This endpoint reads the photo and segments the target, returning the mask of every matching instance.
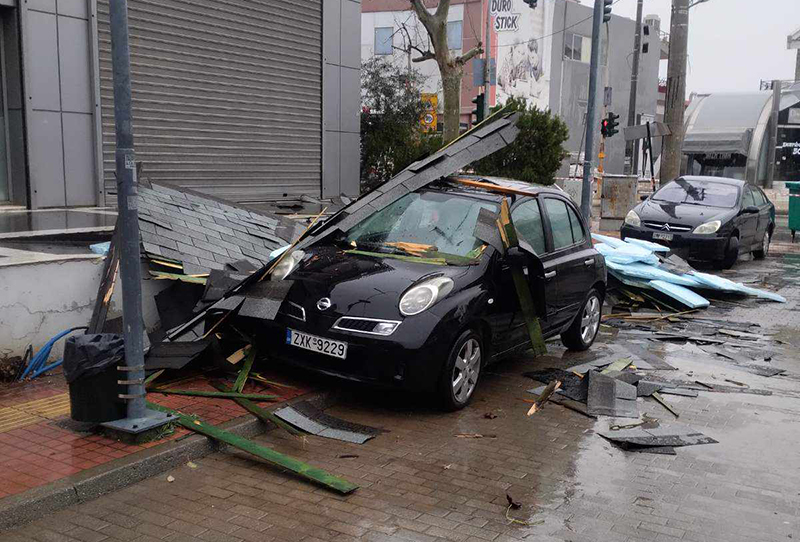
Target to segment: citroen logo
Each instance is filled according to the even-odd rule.
[[[332,303],[330,299],[326,297],[322,297],[317,303],[316,306],[318,310],[323,311],[327,310],[331,307]]]
[[[671,229],[669,224],[668,223],[664,223],[662,226],[662,230],[670,231],[669,230]]]

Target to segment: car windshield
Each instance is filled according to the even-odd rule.
[[[721,208],[732,208],[736,205],[738,196],[738,188],[733,185],[707,180],[696,180],[678,179],[665,185],[652,196],[651,200],[676,204],[693,204]]]
[[[434,191],[423,191],[408,194],[363,221],[345,233],[344,241],[356,247],[387,252],[404,252],[416,255],[448,255],[470,257],[478,255],[484,243],[474,236],[474,230],[481,207],[497,213],[498,206],[494,203],[463,196]]]

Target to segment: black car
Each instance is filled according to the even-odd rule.
[[[258,335],[278,359],[323,373],[357,381],[413,391],[436,392],[446,409],[459,409],[468,403],[486,365],[504,356],[531,347],[509,266],[509,258],[473,234],[480,210],[499,211],[503,194],[467,187],[450,177],[407,194],[348,230],[288,255],[272,272],[271,280],[293,280],[274,322],[259,322]],[[596,337],[605,290],[606,269],[603,257],[593,249],[588,230],[577,209],[564,191],[507,180],[479,178],[498,186],[525,191],[525,195],[509,195],[511,214],[520,238],[531,246],[514,257],[525,264],[545,337],[561,334],[565,345],[576,350],[588,349]]]
[[[721,268],[731,268],[740,254],[752,252],[755,258],[763,258],[767,255],[775,224],[775,208],[760,188],[740,180],[720,177],[684,176],[669,182],[629,212],[620,231],[622,239],[633,238],[656,242],[670,247],[673,252],[687,259],[712,262]]]

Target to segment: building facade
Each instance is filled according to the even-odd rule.
[[[559,115],[568,125],[570,133],[567,149],[576,157],[582,152],[581,144],[588,94],[589,61],[591,53],[592,8],[572,0],[540,0],[534,10],[521,0],[494,0],[497,9],[486,37],[487,0],[452,0],[448,21],[448,33],[452,54],[462,54],[478,44],[489,42],[491,59],[495,67],[492,83],[488,90],[491,104],[504,103],[510,96],[524,98],[530,103]],[[363,0],[361,46],[362,60],[377,55],[389,57],[397,64],[418,68],[426,77],[426,92],[442,92],[435,61],[414,64],[406,51],[409,38],[416,47],[425,50],[428,46],[427,35],[405,0]],[[631,75],[631,62],[636,21],[614,15],[608,25],[609,33],[602,35],[603,41],[601,77],[605,83],[601,87],[610,87],[611,102],[608,110],[620,115],[622,126],[627,118]],[[642,39],[648,51],[641,55],[636,114],[645,120],[655,120],[658,95],[658,74],[663,52],[658,17],[648,16],[642,25],[648,29]],[[461,125],[471,122],[472,101],[483,88],[479,58],[466,63],[461,95]],[[621,134],[606,142],[606,171],[621,173],[625,162],[625,144]],[[602,97],[606,94],[601,91],[598,111],[603,111]],[[425,4],[432,8],[439,3],[431,0]]]
[[[360,2],[353,0],[305,0],[299,3],[274,0],[128,0],[134,132],[137,159],[143,175],[150,180],[180,185],[238,202],[253,202],[305,195],[320,197],[358,193],[359,173]],[[0,129],[0,201],[35,208],[115,204],[113,92],[108,0],[0,0],[0,63],[2,90],[2,125]]]

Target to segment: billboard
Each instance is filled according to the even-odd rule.
[[[497,74],[496,103],[503,103],[510,97],[524,98],[530,103],[544,109],[549,108],[550,64],[552,54],[552,41],[554,8],[551,0],[539,0],[537,7],[532,9],[522,0],[490,0],[492,13],[494,18],[493,30],[497,33],[497,42],[495,53],[497,60]]]

